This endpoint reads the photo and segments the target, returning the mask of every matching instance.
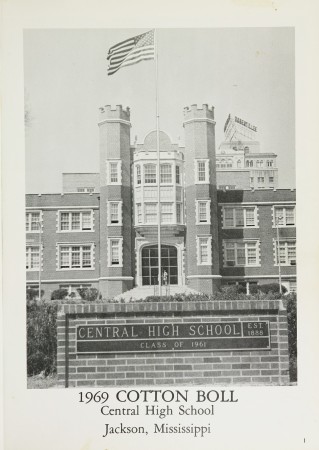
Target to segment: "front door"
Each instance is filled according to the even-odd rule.
[[[142,248],[142,285],[158,285],[158,245],[152,245],[148,246]],[[167,284],[174,285],[178,284],[178,264],[177,251],[176,247],[167,245],[161,245],[161,261],[162,277],[165,270],[167,274]],[[163,284],[163,277],[162,282]]]

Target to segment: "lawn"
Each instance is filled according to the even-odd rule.
[[[34,376],[31,376],[27,378],[27,388],[30,389],[46,389],[59,387],[57,385],[57,376],[55,375],[50,376],[46,377],[43,378],[38,375]]]

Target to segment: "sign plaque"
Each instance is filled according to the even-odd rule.
[[[110,353],[155,352],[191,351],[254,350],[261,349],[270,350],[269,321],[252,321],[238,322],[212,322],[168,323],[154,324],[150,323],[111,325],[106,324],[98,325],[79,325],[76,329],[76,337],[77,353]]]

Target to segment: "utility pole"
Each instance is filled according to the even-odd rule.
[[[281,275],[281,270],[280,253],[280,249],[279,230],[279,220],[283,219],[282,218],[281,216],[276,218],[277,239],[277,258],[278,268],[279,284],[279,288],[280,294],[282,294]]]

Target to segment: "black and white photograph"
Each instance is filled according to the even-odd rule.
[[[318,238],[315,229],[316,176],[315,101],[318,97],[316,43],[312,0],[308,0],[309,11],[267,0],[233,0],[231,5],[177,5],[158,9],[158,19],[138,2],[134,5],[102,5],[97,0],[76,10],[73,0],[66,1],[64,10],[57,4],[11,0],[4,6],[3,71],[2,233],[3,293],[3,449],[107,450],[180,448],[219,449],[316,449],[319,444],[315,412],[319,397],[316,391],[316,367],[318,340],[316,284]]]
[[[296,216],[294,114],[294,28],[282,28],[75,30],[26,30],[24,38],[26,148],[26,228],[27,362],[30,387],[45,387],[45,382],[63,387],[204,384],[293,384],[297,382],[296,326]]]

